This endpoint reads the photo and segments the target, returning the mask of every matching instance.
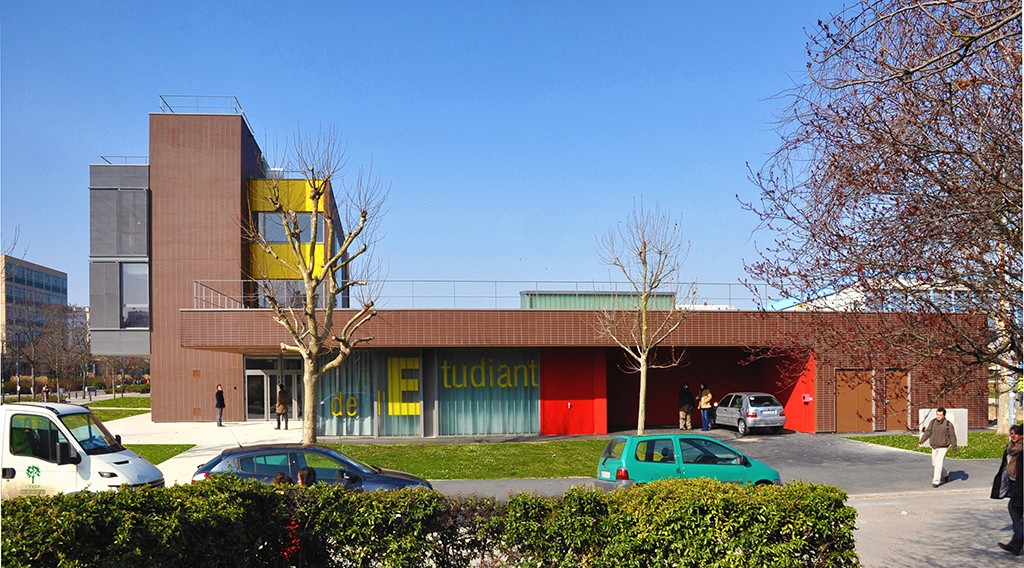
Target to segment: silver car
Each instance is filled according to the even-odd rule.
[[[753,428],[768,428],[773,433],[779,433],[784,427],[786,420],[784,408],[780,402],[773,395],[760,392],[740,392],[726,394],[719,402],[712,421],[712,428],[721,425],[736,427],[739,435],[744,436]]]

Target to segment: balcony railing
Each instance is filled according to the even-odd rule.
[[[352,305],[359,305],[358,296],[362,290],[371,290],[378,309],[505,309],[538,308],[535,298],[547,298],[539,305],[541,309],[598,309],[604,298],[623,298],[633,294],[629,282],[562,281],[527,280],[515,281],[451,280],[388,280],[380,282],[372,282],[365,288],[352,290]],[[739,283],[697,283],[662,287],[658,294],[675,296],[675,304],[685,309],[702,310],[754,310],[758,308],[757,298],[746,285]],[[193,309],[244,309],[265,307],[265,302],[251,291],[256,288],[253,282],[218,280],[195,280]],[[762,298],[767,296],[767,288],[762,285],[757,289]]]

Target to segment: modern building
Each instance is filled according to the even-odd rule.
[[[297,399],[291,410],[295,418],[302,418],[302,361],[281,351],[280,344],[291,339],[252,292],[254,274],[268,275],[259,251],[253,248],[243,229],[254,221],[266,237],[275,230],[258,203],[272,176],[236,99],[214,100],[210,109],[194,98],[185,109],[176,98],[162,97],[162,111],[150,114],[149,165],[130,167],[106,163],[91,166],[93,245],[93,318],[102,317],[102,342],[108,352],[151,355],[152,415],[155,421],[215,421],[215,385],[225,386],[228,421],[272,419],[275,386],[282,382]],[[363,329],[373,340],[320,382],[317,397],[320,436],[459,436],[501,434],[599,434],[636,425],[638,401],[637,376],[624,372],[624,353],[613,341],[594,332],[598,312],[622,305],[620,292],[522,287],[510,294],[497,291],[499,283],[386,282],[384,308]],[[805,432],[847,432],[915,428],[918,407],[935,399],[927,362],[911,365],[883,352],[869,367],[840,352],[801,354],[786,349],[786,338],[807,323],[807,313],[722,309],[723,302],[712,302],[716,310],[688,309],[686,320],[664,343],[667,353],[685,353],[684,365],[650,372],[646,422],[651,426],[677,424],[677,391],[682,383],[707,383],[717,397],[734,390],[771,391],[785,404],[788,428]],[[987,425],[984,368],[973,378],[983,386],[943,396],[945,406],[967,408],[971,427]],[[457,306],[465,298],[486,299],[489,305]],[[667,294],[656,301],[670,307],[676,299]],[[148,273],[148,295],[136,288]],[[868,326],[882,315],[859,315]],[[289,275],[282,274],[282,291],[287,292]],[[341,304],[338,319],[352,312]],[[852,315],[835,313],[837,324]]]
[[[49,305],[68,306],[67,283],[67,274],[63,272],[8,255],[0,255],[0,294],[5,299],[0,307],[0,342],[3,346],[4,372],[5,376],[18,372],[22,356],[21,350],[33,341],[33,336],[39,333],[44,319],[40,309]]]

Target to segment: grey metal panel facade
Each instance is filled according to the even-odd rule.
[[[95,164],[90,166],[90,298],[93,353],[103,355],[148,355],[150,351],[150,329],[124,329],[133,323],[126,321],[121,311],[126,302],[122,273],[125,263],[149,265],[150,206],[148,165]],[[133,304],[133,308],[149,313],[149,306],[138,306]],[[146,281],[143,286],[150,287]]]
[[[118,329],[120,325],[120,265],[116,262],[91,262],[90,267],[90,325],[94,330],[107,328]]]
[[[149,165],[92,164],[90,168],[90,187],[98,189],[149,189]]]
[[[150,354],[150,332],[146,330],[122,330],[118,331],[108,330],[91,331],[91,347],[93,355],[106,356],[141,356]]]

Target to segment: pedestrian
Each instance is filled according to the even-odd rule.
[[[678,393],[679,411],[679,428],[683,430],[692,430],[692,411],[694,407],[695,399],[687,384],[683,383]]]
[[[313,485],[316,481],[316,471],[311,467],[306,466],[298,470],[297,478],[298,480],[298,485],[307,487]]]
[[[930,441],[933,470],[932,488],[937,488],[944,482],[948,482],[949,473],[944,467],[944,460],[948,451],[955,454],[957,450],[957,442],[955,429],[952,423],[945,418],[946,412],[945,407],[939,407],[936,411],[936,417],[929,422],[927,426],[922,426],[922,435],[919,442],[923,445],[926,441]]]
[[[1009,440],[1001,461],[999,470],[993,481],[991,498],[996,499],[1010,498],[1008,508],[1013,534],[1012,539],[1007,543],[997,543],[1001,549],[1016,556],[1021,556],[1024,545],[1024,502],[1024,456],[1022,452],[1022,425],[1015,424],[1010,427]]]
[[[282,416],[284,420],[284,429],[288,431],[288,420],[289,406],[291,402],[291,398],[283,383],[280,383],[277,398],[276,410],[277,424],[276,429],[280,430]]]
[[[215,407],[217,410],[217,427],[223,427],[222,419],[224,410],[226,406],[224,396],[222,384],[217,384],[215,395]]]
[[[701,431],[710,431],[710,419],[712,407],[712,393],[705,383],[701,383],[699,390],[699,408],[701,412],[702,420]]]
[[[291,484],[294,482],[289,475],[282,471],[279,471],[274,477],[271,482],[271,484]]]
[[[44,384],[41,391],[42,393],[43,402],[49,402],[49,397],[50,389],[48,385]]]

